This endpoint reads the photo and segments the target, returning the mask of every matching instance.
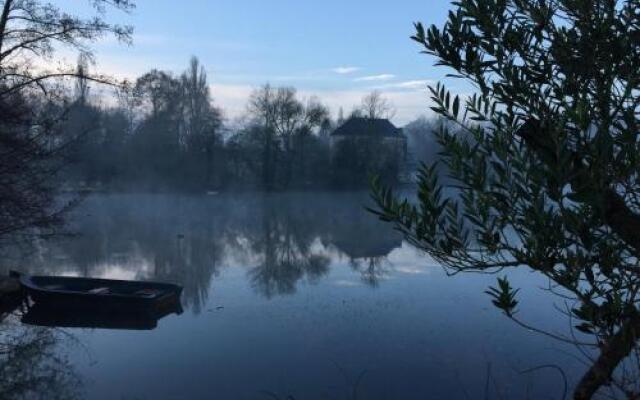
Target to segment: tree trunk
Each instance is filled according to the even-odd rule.
[[[592,398],[600,388],[609,383],[616,368],[630,353],[634,348],[640,332],[640,316],[636,313],[629,319],[624,324],[617,333],[607,340],[607,342],[602,346],[600,355],[595,362],[583,376],[576,388],[574,392],[574,400],[587,400]]]
[[[263,151],[263,164],[262,162],[263,184],[264,190],[269,191],[272,189],[272,175],[273,170],[272,143],[272,133],[268,130],[271,128],[266,128],[267,130],[265,133],[266,136]]]
[[[6,0],[3,9],[2,13],[0,17],[0,54],[2,51],[3,47],[7,21],[8,21],[9,15],[13,1],[14,0]]]

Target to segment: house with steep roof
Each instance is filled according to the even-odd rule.
[[[380,141],[386,145],[394,148],[394,150],[400,150],[404,158],[407,150],[407,140],[401,128],[397,128],[387,119],[377,119],[358,117],[352,117],[334,131],[330,136],[330,145],[333,151],[339,143],[345,140],[352,140],[363,143],[365,142]]]
[[[402,129],[396,127],[387,119],[351,117],[334,131],[330,136],[330,144],[333,175],[342,185],[347,187],[368,183],[368,177],[372,174],[378,175],[387,182],[397,182],[403,180],[404,172],[407,162],[407,140]]]

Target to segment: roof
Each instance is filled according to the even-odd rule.
[[[405,138],[401,129],[396,127],[387,119],[376,119],[357,117],[352,117],[334,131],[330,136],[374,136]]]
[[[402,238],[395,235],[388,237],[382,237],[374,238],[371,243],[372,237],[369,232],[363,233],[367,238],[367,240],[361,240],[362,236],[356,236],[350,237],[346,236],[339,238],[335,238],[333,242],[334,246],[349,257],[355,259],[377,257],[383,257],[388,255],[395,249],[401,247],[402,243]]]

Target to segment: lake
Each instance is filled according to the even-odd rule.
[[[429,257],[406,244],[388,225],[379,222],[363,208],[369,203],[366,193],[303,193],[299,194],[222,194],[209,196],[120,194],[91,196],[73,212],[68,230],[75,235],[39,242],[24,257],[14,252],[3,257],[0,273],[15,267],[29,273],[165,281],[183,284],[183,313],[162,318],[155,329],[142,331],[35,327],[21,324],[19,315],[10,316],[1,325],[2,343],[13,346],[9,356],[0,356],[0,398],[185,399],[561,399],[564,391],[563,371],[571,386],[584,370],[583,355],[574,347],[517,326],[493,307],[485,289],[495,283],[496,275],[467,274],[450,277]],[[549,283],[525,269],[508,272],[514,286],[521,288],[519,317],[535,326],[565,335],[570,332],[569,320],[553,307],[564,307],[561,299],[552,297],[543,289]]]

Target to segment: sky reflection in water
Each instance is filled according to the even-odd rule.
[[[74,391],[80,387],[81,397],[92,399],[267,399],[292,395],[296,399],[461,399],[483,397],[489,376],[489,398],[522,398],[528,392],[533,399],[544,395],[560,399],[563,384],[560,375],[552,369],[523,374],[519,372],[544,364],[558,364],[572,380],[582,371],[574,349],[515,326],[490,305],[490,299],[482,292],[495,280],[495,276],[467,275],[450,278],[426,256],[403,243],[398,234],[363,210],[368,200],[366,194],[311,194],[188,196],[158,195],[115,195],[90,197],[75,213],[72,228],[79,236],[42,243],[27,260],[13,254],[5,257],[7,267],[29,265],[28,272],[126,279],[169,280],[183,285],[185,314],[167,316],[153,331],[126,331],[75,329],[53,330],[59,351],[69,358],[65,373],[74,373]],[[514,285],[522,288],[521,316],[539,326],[567,333],[567,319],[551,309],[553,300],[538,288],[546,283],[525,270],[511,274]],[[4,324],[3,336],[15,330],[43,331],[21,325],[10,318]]]

